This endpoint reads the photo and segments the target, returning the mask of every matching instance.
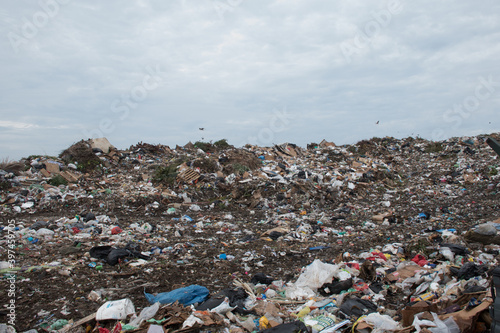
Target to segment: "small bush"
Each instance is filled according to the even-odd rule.
[[[234,163],[232,166],[233,172],[237,174],[242,175],[246,172],[250,171],[250,168],[248,166],[237,163]]]
[[[96,160],[88,160],[82,162],[77,165],[77,170],[81,171],[82,172],[88,172],[94,170],[99,166],[101,165],[101,162]]]
[[[211,173],[215,172],[219,170],[219,166],[217,164],[216,160],[215,160],[211,158],[210,159],[202,158],[203,159],[198,159],[194,161],[193,160],[192,167],[195,168],[201,168],[199,169],[206,173]]]
[[[177,170],[177,164],[170,164],[170,165],[158,167],[155,171],[153,175],[152,182],[154,183],[173,184],[175,181],[178,173]]]
[[[498,170],[494,167],[491,167],[489,173],[490,176],[496,176],[498,174]]]
[[[347,151],[352,152],[350,153],[355,153],[357,152],[357,148],[356,147],[351,145],[352,146],[348,146]]]
[[[229,148],[230,146],[227,141],[227,139],[222,139],[217,141],[213,144],[216,148],[221,150]]]
[[[427,153],[437,153],[443,150],[441,143],[437,142],[433,142],[435,143],[429,143],[431,144],[427,145],[424,151]]]
[[[212,144],[208,142],[196,141],[194,144],[195,147],[200,149],[204,151],[205,152],[210,152],[212,149]]]
[[[48,182],[50,185],[55,186],[63,185],[67,185],[68,183],[66,179],[60,175],[56,175],[52,177]]]
[[[93,153],[92,149],[89,144],[82,140],[74,144],[62,152],[59,156],[64,162],[68,163],[72,163],[77,162],[78,166],[77,167],[79,171],[84,172],[89,172],[94,170],[101,165],[101,160]]]

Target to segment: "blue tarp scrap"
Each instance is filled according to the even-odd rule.
[[[197,285],[190,285],[190,286],[173,290],[169,292],[160,293],[155,296],[151,294],[144,292],[146,299],[152,304],[159,302],[162,304],[168,304],[173,303],[177,300],[180,304],[187,305],[191,305],[196,303],[200,303],[204,301],[208,298],[209,294],[209,290],[205,287]]]

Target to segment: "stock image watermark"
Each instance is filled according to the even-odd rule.
[[[245,1],[243,0],[212,0],[212,5],[218,16],[221,21],[224,21],[226,13],[231,12],[231,13]]]
[[[7,286],[7,290],[8,304],[5,305],[7,312],[7,322],[11,325],[15,325],[16,319],[16,273],[14,269],[16,265],[16,254],[15,250],[16,246],[16,240],[15,229],[16,225],[15,220],[9,220],[7,228],[5,228],[7,231],[6,237],[7,243],[7,257],[8,269],[6,274]]]
[[[403,10],[403,5],[400,0],[390,0],[387,4],[386,9],[382,9],[378,11],[372,11],[371,14],[372,19],[365,23],[361,30],[359,27],[352,39],[341,42],[340,47],[341,51],[347,63],[351,63],[353,56],[360,53],[363,49],[372,45],[374,38],[380,34],[383,28],[387,28],[392,21],[394,16],[400,14]]]
[[[81,132],[85,138],[97,138],[106,136],[113,132],[116,128],[116,121],[125,121],[129,116],[131,110],[137,109],[141,102],[145,101],[149,94],[151,92],[158,88],[163,80],[159,64],[154,68],[148,66],[144,69],[146,73],[141,82],[132,88],[131,88],[129,92],[124,94],[119,98],[115,99],[111,102],[109,110],[110,116],[107,116],[101,119],[97,127],[91,130],[85,129]]]
[[[446,130],[455,130],[459,128],[465,120],[480,109],[482,103],[488,100],[496,91],[496,87],[500,87],[500,82],[494,82],[491,74],[487,78],[481,77],[478,78],[478,83],[474,89],[474,93],[467,96],[459,103],[457,103],[443,113],[442,118],[443,124],[445,124],[445,128],[438,128],[433,131],[432,136],[432,140],[437,141],[444,140],[447,136]]]
[[[40,9],[28,17],[22,17],[22,23],[15,30],[17,31],[10,31],[7,36],[12,48],[15,53],[19,53],[20,47],[26,44],[37,36],[41,30],[45,28],[60,12],[62,6],[68,4],[72,0],[41,0],[38,2]]]
[[[291,113],[287,112],[286,107],[282,110],[274,109],[272,114],[267,123],[267,125],[262,127],[255,136],[249,136],[247,143],[251,142],[256,144],[260,146],[264,146],[268,145],[273,144],[276,137],[276,134],[285,131],[294,119],[295,118]]]

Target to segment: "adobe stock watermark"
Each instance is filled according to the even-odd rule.
[[[382,9],[376,12],[374,11],[371,12],[372,19],[366,23],[362,29],[358,28],[356,33],[353,38],[347,41],[343,41],[340,45],[341,51],[348,64],[352,62],[352,58],[355,54],[359,54],[361,50],[371,45],[375,37],[379,35],[383,28],[386,28],[391,22],[394,16],[400,14],[403,10],[403,5],[400,0],[389,0],[386,9]]]
[[[15,326],[16,318],[16,272],[13,270],[16,265],[16,254],[15,250],[16,246],[16,242],[15,227],[16,227],[15,220],[8,220],[7,233],[7,260],[9,267],[6,275],[7,285],[7,290],[8,304],[6,304],[7,314],[7,320],[9,325]]]
[[[267,125],[259,130],[256,136],[249,136],[247,143],[252,142],[259,146],[264,146],[274,144],[274,140],[276,136],[276,134],[285,131],[295,117],[291,114],[287,112],[286,107],[282,110],[274,109],[272,115],[269,119]]]
[[[82,132],[85,138],[98,138],[103,137],[113,132],[116,128],[115,121],[119,120],[123,121],[129,117],[130,111],[137,108],[148,96],[150,92],[158,88],[163,80],[161,76],[161,71],[159,65],[154,68],[148,66],[144,69],[146,73],[141,82],[132,88],[128,93],[124,94],[119,98],[115,99],[111,102],[109,110],[110,116],[102,118],[99,122],[97,128],[90,130],[84,129]]]
[[[19,53],[20,47],[26,44],[37,36],[41,30],[47,26],[59,13],[62,5],[66,5],[72,0],[41,0],[38,2],[40,10],[36,11],[31,17],[22,17],[22,24],[16,29],[18,32],[10,31],[7,35],[12,48],[16,54]]]
[[[443,122],[447,124],[445,129],[441,128],[435,129],[432,134],[433,141],[440,141],[446,139],[446,129],[449,129],[456,130],[462,125],[463,121],[467,119],[480,108],[481,103],[489,99],[496,91],[496,87],[500,87],[500,82],[494,82],[491,74],[487,78],[481,77],[477,78],[479,82],[474,89],[474,94],[469,95],[464,98],[461,103],[454,104],[452,108],[448,109],[443,113],[442,118]]]
[[[212,0],[212,4],[220,20],[223,21],[227,12],[232,12],[244,2],[244,0]]]

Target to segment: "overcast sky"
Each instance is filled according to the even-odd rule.
[[[247,143],[269,146],[275,143],[292,142],[302,146],[325,139],[341,145],[375,137],[393,136],[399,138],[415,136],[438,140],[455,136],[500,132],[500,2],[493,0],[479,1],[408,1],[248,0],[92,1],[58,0],[21,1],[3,1],[0,11],[0,70],[0,158],[18,159],[31,154],[55,155],[80,139],[103,136],[121,150],[140,141],[174,146],[197,140],[210,141],[225,138],[237,147]]]

